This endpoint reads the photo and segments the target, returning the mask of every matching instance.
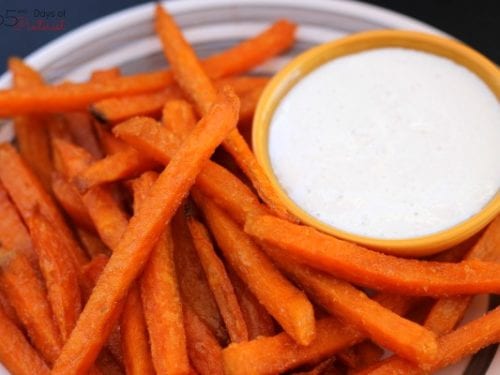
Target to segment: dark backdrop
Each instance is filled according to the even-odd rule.
[[[49,41],[89,21],[121,9],[142,3],[147,1],[127,0],[0,0],[0,72],[4,71],[6,59],[9,55],[25,56]],[[464,41],[480,51],[491,59],[500,64],[500,0],[368,0],[367,2],[388,8],[416,18],[428,23]],[[39,29],[53,29],[47,30],[28,31],[26,23],[40,22],[43,18],[43,10],[48,18],[39,24]],[[17,25],[18,30],[8,26],[15,22],[15,16],[25,22]],[[35,9],[39,10],[36,19],[33,14]]]

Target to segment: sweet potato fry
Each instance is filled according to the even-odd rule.
[[[38,261],[37,256],[33,249],[32,242],[28,232],[17,211],[13,204],[10,200],[4,188],[0,182],[0,212],[2,216],[0,222],[0,243],[6,248],[14,250],[23,254],[28,258],[34,267],[38,267]]]
[[[56,113],[83,110],[92,103],[105,98],[137,94],[159,90],[169,85],[173,82],[172,74],[167,71],[159,71],[155,72],[136,74],[132,76],[124,76],[102,82],[69,83],[25,89],[0,90],[0,116],[5,117],[28,113]]]
[[[188,305],[184,305],[184,319],[189,357],[192,364],[196,371],[201,375],[223,375],[224,371],[222,361],[222,349],[211,331]]]
[[[500,288],[500,265],[476,260],[469,260],[458,263],[447,263],[406,259],[394,257],[366,249],[353,243],[349,243],[321,233],[312,228],[295,224],[268,215],[248,217],[245,226],[245,231],[251,235],[268,244],[282,249],[284,254],[300,263],[305,263],[309,265],[354,283],[398,293],[433,296],[498,292]]]
[[[71,250],[70,254],[76,266],[86,262],[86,256],[75,240],[71,232],[51,197],[45,190],[37,178],[22,160],[14,149],[10,144],[2,144],[0,147],[0,179],[19,211],[24,220],[28,219],[35,207],[38,207],[41,213],[45,215],[51,221]]]
[[[14,118],[14,126],[20,154],[37,175],[47,191],[50,191],[50,178],[52,170],[52,166],[50,144],[44,117],[33,115],[26,115]],[[27,65],[20,58],[10,58],[8,62],[9,69],[13,75],[14,87],[21,88],[39,87],[44,85],[44,81],[39,73]]]
[[[92,115],[101,122],[108,123],[117,123],[135,116],[153,116],[159,113],[164,103],[170,100],[180,99],[184,98],[182,92],[176,85],[172,85],[160,91],[131,96],[115,97],[104,99],[93,104],[90,108]]]
[[[135,116],[155,116],[161,112],[162,108],[166,102],[174,100],[181,100],[185,97],[177,85],[172,85],[160,91],[151,93],[115,98],[110,98],[104,99],[95,103],[91,106],[91,112],[99,121],[114,124],[128,119]],[[261,87],[262,89],[269,79],[262,77],[232,77],[216,81],[215,85],[218,89],[225,85],[230,85],[239,96],[245,96],[251,89]]]
[[[52,175],[52,190],[56,199],[65,211],[68,216],[78,225],[92,231],[95,230],[92,220],[87,210],[77,189],[58,172],[54,172]]]
[[[242,123],[246,124],[250,123],[252,119],[254,114],[259,100],[264,89],[263,85],[262,87],[257,87],[244,94],[240,97],[241,101],[240,116],[240,124]]]
[[[259,301],[266,309],[280,324],[286,332],[300,344],[307,345],[314,339],[315,331],[314,313],[312,305],[304,294],[296,288],[281,274],[270,260],[254,242],[220,209],[216,205],[200,194],[194,194],[195,202],[202,208],[204,215],[213,234],[226,259],[239,276],[243,279]]]
[[[182,307],[174,260],[174,245],[171,226],[167,225],[154,248],[140,280],[140,285],[143,309],[151,344],[152,362],[157,373],[187,374],[190,370],[187,348]],[[146,199],[157,178],[156,174],[150,172],[143,175],[133,183],[134,201],[134,210],[138,211]]]
[[[130,146],[127,150],[115,153],[93,163],[78,176],[75,181],[81,192],[95,186],[123,179],[134,177],[145,171],[152,169],[156,166],[155,162],[141,154]]]
[[[155,16],[155,25],[156,31],[162,43],[164,53],[171,66],[175,78],[180,87],[195,104],[199,113],[205,114],[215,99],[216,91],[214,86],[198,60],[193,49],[188,43],[173,19],[161,5],[157,5]],[[252,182],[259,195],[275,214],[283,218],[293,221],[297,221],[288,211],[277,195],[262,167],[258,163],[246,142],[235,128],[230,132],[223,145],[228,152],[232,155],[239,166]]]
[[[102,187],[98,186],[91,189],[81,196],[82,201],[93,223],[103,242],[112,250],[116,247],[126,228],[128,223],[128,217],[107,187]],[[68,177],[73,177],[89,166],[93,159],[91,155],[85,150],[63,140],[58,140],[55,144],[59,153],[66,156],[62,161],[63,166]]]
[[[455,327],[462,319],[469,305],[471,298],[470,296],[443,297],[435,303],[425,321],[424,326],[434,332],[439,336],[447,334],[452,331]],[[474,259],[494,261],[498,262],[500,253],[498,245],[500,242],[500,217],[497,217],[488,227],[484,232],[479,240],[473,247],[471,251],[467,254],[465,259]],[[380,373],[385,371],[387,373],[394,372],[399,368],[407,367],[407,361],[395,356],[392,356],[370,367],[372,370],[376,369]]]
[[[3,339],[0,342],[0,361],[8,370],[13,375],[49,375],[50,371],[47,365],[27,340],[19,329],[9,318],[0,307],[0,335]]]
[[[63,115],[69,131],[70,132],[75,143],[87,151],[96,159],[102,158],[103,154],[98,143],[94,130],[91,117],[87,112],[70,112]]]
[[[248,340],[248,330],[245,322],[231,282],[226,272],[224,265],[215,252],[208,233],[203,224],[198,221],[191,215],[187,220],[189,228],[197,253],[205,272],[209,284],[225,323],[230,338],[232,342],[240,342]]]
[[[90,232],[81,228],[77,228],[77,233],[81,243],[88,254],[92,259],[100,255],[110,255],[110,251],[109,249],[96,234]]]
[[[304,364],[313,363],[330,356],[341,349],[351,346],[363,339],[363,334],[350,326],[343,324],[333,317],[328,317],[316,322],[317,330],[316,336],[310,344],[306,346],[299,345],[289,335],[284,332],[272,337],[261,337],[251,341],[240,343],[232,344],[223,350],[223,356],[225,373],[229,375],[234,374],[242,375],[249,374],[272,374],[281,373]]]
[[[101,145],[101,147],[104,151],[106,155],[111,155],[119,152],[128,150],[131,147],[127,143],[117,138],[106,129],[103,125],[96,124],[95,128]]]
[[[0,286],[14,308],[17,314],[27,331],[34,345],[49,365],[54,362],[58,356],[61,348],[61,339],[56,325],[52,319],[52,312],[46,297],[43,285],[28,260],[24,255],[11,251],[0,249]]]
[[[81,299],[78,272],[70,257],[70,251],[67,247],[66,243],[62,241],[56,228],[39,212],[36,210],[28,220],[28,225],[35,249],[38,255],[39,264],[47,287],[48,297],[63,342],[66,341],[75,325],[81,310]]]
[[[121,72],[119,67],[111,67],[113,68],[102,69],[96,70],[91,73],[91,81],[96,82],[105,82],[107,81],[121,76]]]
[[[22,324],[17,315],[14,308],[8,299],[1,290],[1,287],[0,289],[0,310],[2,310],[6,316],[10,319],[10,321],[18,327],[22,327]]]
[[[230,278],[239,302],[247,327],[250,339],[252,340],[260,336],[273,336],[276,332],[275,324],[272,318],[269,314],[239,277],[232,270],[228,270]]]
[[[138,74],[126,77],[121,77],[103,82],[94,82],[78,84],[69,84],[44,88],[40,90],[31,90],[27,92],[19,90],[5,90],[0,93],[0,106],[3,110],[0,115],[4,117],[14,114],[37,111],[48,112],[60,112],[85,108],[90,104],[104,98],[129,95],[155,91],[163,88],[171,84],[173,80],[172,74],[168,71],[155,72]],[[213,79],[242,73],[289,48],[294,43],[295,25],[287,21],[278,21],[265,31],[254,37],[237,45],[226,51],[210,57],[204,61],[204,68]]]
[[[309,292],[316,301],[331,313],[360,330],[365,332],[377,343],[414,362],[429,361],[433,359],[437,352],[436,336],[432,332],[413,322],[403,318],[382,306],[348,283],[305,266],[294,263],[279,257],[280,252],[269,249],[265,249],[281,267]],[[401,332],[406,332],[402,336]]]
[[[141,293],[147,325],[151,342],[151,350],[154,367],[157,373],[188,374],[190,369],[187,351],[182,308],[173,258],[173,241],[170,226],[167,226],[152,252],[151,256],[141,279]]]
[[[133,375],[151,375],[155,374],[151,356],[151,352],[149,346],[149,339],[139,289],[135,283],[130,289],[123,311],[120,323],[121,330],[122,348],[126,373]]]
[[[162,112],[162,125],[175,135],[177,138],[182,139],[193,129],[197,121],[196,115],[191,105],[187,101],[181,100],[170,100],[165,103]]]
[[[188,192],[201,168],[230,129],[236,126],[239,105],[237,97],[229,90],[224,90],[208,115],[204,117],[179,149],[167,167],[162,173],[152,188],[148,198],[131,219],[127,230],[113,253],[79,319],[77,324],[52,370],[54,374],[63,374],[84,372],[90,368],[117,318],[117,305],[125,296],[128,289],[145,264],[155,242],[163,230],[165,223],[169,222],[184,197]]]
[[[212,198],[215,202],[226,210],[239,223],[243,223],[247,214],[251,212],[265,212],[265,210],[256,197],[248,187],[232,174],[218,164],[208,161],[197,179],[196,185],[203,193]],[[113,130],[114,134],[132,145],[139,151],[164,164],[168,163],[176,148],[176,142],[171,133],[166,129],[156,124],[133,120],[131,120],[116,126]]]
[[[221,343],[226,343],[228,339],[223,320],[218,309],[216,301],[209,285],[199,258],[191,238],[188,226],[183,214],[180,212],[175,215],[172,223],[175,253],[174,261],[175,260],[181,294],[185,305],[189,306],[195,313],[212,331]]]
[[[83,302],[86,303],[97,281],[109,260],[109,257],[103,254],[95,257],[85,265],[82,268],[82,278],[83,282],[82,287]]]

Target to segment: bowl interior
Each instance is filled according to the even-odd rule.
[[[252,139],[255,153],[258,159],[264,167],[277,191],[291,212],[308,224],[338,237],[391,253],[404,256],[422,256],[432,254],[455,245],[472,236],[489,223],[500,211],[500,193],[496,195],[482,210],[467,220],[451,228],[430,235],[406,239],[382,239],[357,235],[338,229],[315,218],[290,199],[280,184],[272,169],[268,151],[268,141],[269,127],[275,110],[286,93],[303,77],[313,70],[325,63],[339,57],[376,48],[393,47],[407,48],[427,52],[451,59],[473,71],[485,82],[498,98],[500,98],[500,73],[495,65],[479,53],[456,41],[438,36],[419,32],[392,30],[363,32],[345,37],[335,41],[318,46],[298,56],[274,76],[261,97],[254,119]]]

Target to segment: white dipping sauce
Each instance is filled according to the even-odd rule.
[[[493,198],[500,186],[500,107],[497,98],[482,80],[470,71],[450,60],[419,51],[399,48],[383,48],[341,57],[324,64],[303,78],[285,95],[274,114],[269,131],[269,155],[275,175],[291,199],[301,208],[319,220],[336,228],[355,234],[386,239],[411,238],[434,233],[451,227],[471,217]]]

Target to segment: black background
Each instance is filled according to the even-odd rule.
[[[452,35],[474,47],[500,65],[500,0],[369,0],[365,2],[388,8],[413,17],[430,24]],[[64,31],[38,31],[14,30],[4,24],[0,26],[0,72],[5,70],[6,57],[13,55],[24,57],[49,41],[83,24],[102,16],[147,1],[126,0],[0,0],[0,15],[5,16],[6,10],[27,11],[31,18],[34,9],[50,11],[64,10]]]

